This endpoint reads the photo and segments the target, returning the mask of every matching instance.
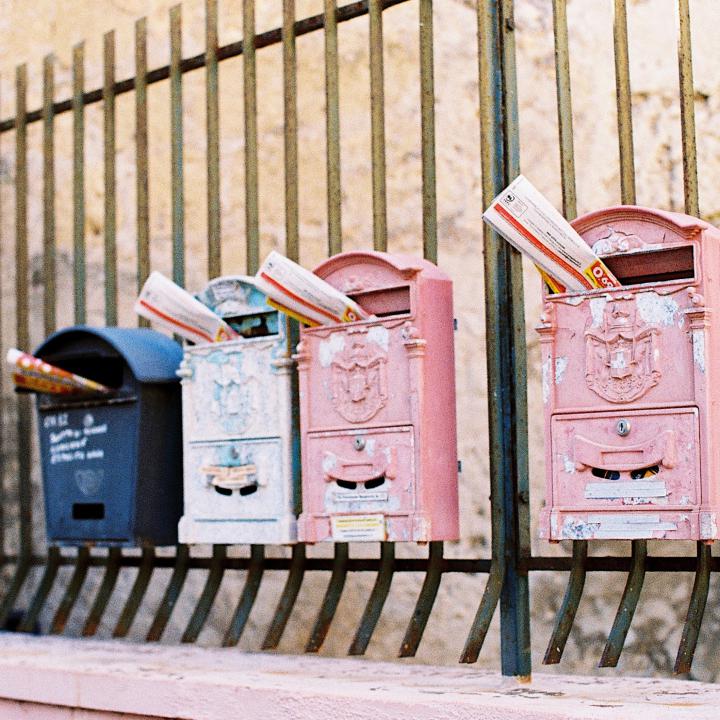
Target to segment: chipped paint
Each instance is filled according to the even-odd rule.
[[[345,345],[345,333],[332,333],[327,339],[319,342],[319,357],[321,366],[326,368],[331,365],[334,357],[338,352],[343,352]]]
[[[369,457],[373,457],[375,452],[376,442],[376,438],[366,438],[365,452]]]
[[[686,505],[690,504],[690,500],[689,496],[685,495],[683,495],[680,499],[679,504],[682,505]]]
[[[375,325],[377,326],[370,327],[367,333],[368,341],[373,342],[383,349],[386,352],[388,352],[390,335],[389,331],[384,325]]]
[[[663,498],[669,495],[665,482],[661,481],[632,481],[616,482],[593,482],[586,485],[584,495],[586,499],[638,499]]]
[[[657,532],[664,536],[665,531],[677,531],[677,523],[662,521],[661,515],[652,513],[628,513],[620,515],[608,514],[588,514],[588,523],[598,523],[598,529],[594,535],[595,539],[649,539],[655,537]]]
[[[571,516],[567,516],[564,521],[561,534],[561,539],[578,540],[590,539],[594,537],[598,528],[598,524],[589,523]]]
[[[576,470],[576,466],[574,460],[565,454],[563,457],[563,464],[565,473],[570,474],[575,474]]]
[[[563,299],[563,303],[574,306],[579,306],[587,298],[583,295],[577,295],[575,296],[570,296]]]
[[[661,325],[669,327],[675,324],[675,318],[679,311],[679,307],[676,301],[668,296],[662,296],[653,291],[637,293],[636,298],[636,306],[641,317],[647,324]]]
[[[557,385],[561,384],[565,373],[568,366],[569,360],[567,357],[559,357],[555,359],[555,382]]]
[[[325,473],[329,472],[337,466],[337,457],[332,453],[326,452],[323,458],[322,463],[322,468]]]
[[[713,539],[717,538],[717,517],[715,513],[702,512],[704,513],[700,513],[700,536],[704,539]]]
[[[693,359],[694,363],[703,375],[705,372],[705,334],[703,329],[694,329],[692,332],[693,354]]]
[[[604,311],[608,300],[607,296],[603,296],[590,299],[590,309],[592,317],[592,327],[602,327],[604,320]]]
[[[542,382],[543,404],[548,404],[550,397],[550,382],[552,363],[552,357],[548,357],[542,364]]]

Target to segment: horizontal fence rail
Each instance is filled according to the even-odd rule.
[[[182,628],[182,642],[195,642],[205,627],[226,573],[245,573],[222,645],[238,645],[267,574],[280,571],[288,574],[260,647],[277,648],[308,573],[326,573],[327,587],[307,637],[306,652],[321,650],[345,590],[348,574],[366,572],[376,576],[347,653],[364,655],[376,630],[396,573],[421,573],[416,602],[397,653],[404,658],[417,653],[445,574],[486,575],[474,621],[470,619],[461,662],[477,662],[493,616],[500,607],[502,672],[525,677],[531,673],[529,572],[568,572],[568,583],[543,662],[559,663],[572,628],[589,573],[627,573],[626,585],[599,664],[614,667],[620,658],[647,573],[694,573],[694,582],[675,667],[676,673],[689,673],[708,595],[710,573],[720,571],[720,558],[713,558],[708,547],[699,543],[696,556],[652,556],[643,540],[632,541],[632,556],[590,555],[587,541],[573,541],[572,557],[536,556],[530,550],[525,340],[522,270],[519,255],[486,228],[484,257],[489,403],[487,425],[490,441],[492,546],[490,558],[446,558],[443,542],[431,542],[424,558],[399,558],[394,543],[380,543],[375,557],[354,557],[347,543],[335,543],[333,557],[312,557],[303,544],[295,545],[287,557],[270,557],[265,546],[253,544],[245,557],[230,556],[226,545],[214,545],[210,556],[195,556],[187,545],[178,545],[171,556],[146,545],[138,554],[114,548],[104,551],[81,547],[74,551],[51,546],[42,554],[35,545],[31,474],[33,459],[31,403],[26,395],[8,403],[16,424],[0,427],[3,454],[17,463],[17,493],[11,499],[19,521],[16,549],[8,553],[8,470],[0,474],[0,560],[8,575],[0,601],[0,625],[25,632],[37,632],[40,615],[54,596],[56,605],[47,633],[63,633],[93,568],[103,572],[82,627],[82,636],[94,636],[111,604],[121,608],[112,637],[127,637],[159,569],[170,571],[159,604],[154,607],[146,641],[161,641],[191,571],[206,571],[205,581]],[[300,253],[297,55],[296,38],[313,32],[324,34],[327,237],[328,255],[342,251],[342,179],[340,94],[351,89],[340,86],[338,25],[367,16],[368,44],[372,229],[373,249],[386,250],[388,237],[387,149],[383,17],[390,8],[409,3],[417,7],[419,97],[423,256],[438,261],[438,227],[433,0],[367,0],[342,4],[324,0],[324,13],[297,20],[294,0],[282,0],[282,27],[255,34],[255,0],[243,0],[243,38],[219,46],[217,0],[206,0],[205,52],[182,58],[182,7],[172,7],[169,17],[169,65],[147,69],[147,20],[135,23],[135,76],[117,81],[115,34],[104,35],[102,87],[85,90],[85,52],[83,42],[72,48],[72,97],[55,101],[55,58],[44,58],[42,107],[27,111],[27,66],[17,67],[14,116],[0,121],[0,149],[14,142],[15,344],[26,350],[30,344],[28,218],[28,126],[42,121],[42,248],[43,331],[54,332],[58,313],[56,225],[56,120],[71,112],[72,148],[72,265],[74,321],[84,323],[88,316],[85,180],[86,107],[102,103],[104,208],[103,253],[106,325],[118,324],[117,200],[121,191],[116,165],[116,115],[119,96],[134,92],[137,286],[141,286],[151,270],[148,116],[147,95],[150,85],[167,81],[169,86],[172,278],[182,286],[186,278],[185,218],[187,173],[184,163],[183,75],[205,69],[208,276],[219,275],[222,265],[220,182],[220,62],[242,56],[246,273],[255,273],[260,261],[258,125],[259,103],[256,51],[278,44],[282,49],[285,254],[296,261]],[[477,2],[479,112],[483,202],[485,206],[520,170],[513,0]],[[552,0],[563,213],[570,220],[577,215],[569,48],[566,0]],[[621,194],[624,204],[636,201],[626,0],[614,0],[614,45]],[[679,28],[678,50],[686,211],[699,213],[689,1],[678,0]],[[118,580],[128,568],[138,571],[125,597],[118,597]],[[5,209],[0,206],[0,241],[11,243]],[[17,602],[25,587],[31,598],[18,614]]]

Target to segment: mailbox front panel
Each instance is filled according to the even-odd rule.
[[[44,461],[44,480],[48,539],[54,542],[129,542],[133,535],[132,531],[137,451],[137,407],[135,402],[107,407],[81,408],[57,408],[39,413],[40,445]]]
[[[553,343],[547,345],[547,353],[543,359],[543,384],[545,396],[553,392],[553,404],[556,410],[597,407],[608,408],[629,403],[693,403],[696,391],[693,372],[688,372],[695,362],[693,336],[689,331],[687,312],[693,308],[692,297],[688,287],[674,288],[661,294],[648,287],[625,293],[590,293],[584,296],[577,295],[553,303],[554,323],[557,329]]]
[[[296,539],[295,497],[297,479],[292,455],[291,378],[293,363],[287,356],[286,321],[274,312],[268,313],[263,301],[257,309],[262,320],[279,331],[275,334],[243,338],[229,342],[186,347],[181,370],[183,395],[184,491],[184,514],[179,526],[180,541],[190,543],[293,543]],[[233,300],[235,309],[247,312],[235,324],[251,327],[255,321],[251,309]],[[234,294],[238,282],[229,283]],[[225,287],[228,283],[217,281],[217,287]],[[225,299],[225,306],[232,305],[231,300]]]
[[[276,432],[278,420],[287,403],[281,396],[286,390],[286,383],[278,382],[278,372],[273,363],[284,349],[275,336],[270,339],[251,339],[187,348],[183,365],[183,393],[185,432],[190,442],[227,438],[268,436]]]
[[[353,323],[351,327],[317,328],[304,334],[304,342],[311,359],[308,372],[308,382],[314,389],[305,426],[309,431],[346,427],[362,427],[382,425],[407,424],[412,416],[408,355],[403,339],[404,320],[384,323]]]

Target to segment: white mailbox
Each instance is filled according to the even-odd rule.
[[[229,323],[242,337],[232,341],[187,345],[179,371],[182,381],[184,467],[184,514],[179,523],[179,541],[186,543],[238,544],[249,543],[288,544],[296,541],[296,515],[299,498],[298,441],[293,437],[291,390],[294,362],[290,359],[287,318],[266,304],[266,297],[254,285],[250,277],[218,277],[197,297]]]

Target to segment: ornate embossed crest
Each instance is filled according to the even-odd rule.
[[[590,389],[610,402],[628,402],[636,399],[660,381],[661,373],[657,366],[655,355],[656,338],[660,331],[658,327],[645,323],[638,315],[635,299],[618,299],[607,302],[603,312],[602,326],[592,327],[585,331],[586,345],[586,381]]]
[[[376,344],[367,342],[365,335],[349,335],[347,337],[349,342],[343,351],[334,357],[332,363],[332,394],[333,404],[341,416],[349,422],[358,423],[371,419],[385,404],[387,399],[386,356]]]

